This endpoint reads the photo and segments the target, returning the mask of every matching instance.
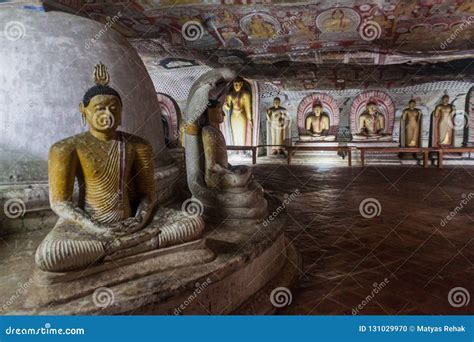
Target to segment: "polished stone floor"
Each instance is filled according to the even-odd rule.
[[[287,237],[301,253],[303,260],[302,277],[292,290],[293,302],[279,312],[283,314],[399,314],[474,314],[474,233],[474,167],[459,166],[442,169],[432,168],[424,169],[418,166],[322,167],[311,165],[293,165],[289,167],[283,164],[253,165],[255,177],[269,192],[287,201],[288,222]],[[369,202],[367,210],[360,209],[361,204]]]

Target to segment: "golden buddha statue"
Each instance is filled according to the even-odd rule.
[[[328,135],[331,126],[330,121],[329,115],[323,110],[323,105],[319,101],[315,101],[312,106],[312,110],[311,114],[307,116],[305,122],[305,126],[306,134],[300,135],[300,140],[305,141],[335,141],[335,135]]]
[[[54,144],[50,149],[48,163],[51,208],[59,217],[57,223],[41,243],[36,252],[36,263],[41,270],[51,272],[61,272],[82,269],[100,261],[115,260],[147,251],[193,240],[203,233],[204,223],[200,216],[190,217],[181,212],[165,208],[156,209],[157,196],[155,190],[152,146],[145,139],[116,130],[121,123],[122,111],[122,102],[119,94],[112,88],[108,86],[109,78],[105,65],[99,64],[95,68],[96,85],[86,92],[80,105],[80,113],[89,126],[89,131],[65,139]],[[75,178],[80,189],[77,203],[72,199]]]
[[[411,99],[408,104],[408,107],[404,109],[401,116],[400,125],[400,147],[421,147],[421,124],[422,114],[420,109],[415,107],[417,102],[413,99]]]
[[[225,139],[218,126],[223,122],[224,115],[221,108],[218,107],[218,102],[211,100],[207,113],[202,116],[200,124],[202,128],[201,132],[205,158],[205,182],[208,188],[216,188],[224,191],[228,191],[234,188],[243,188],[247,186],[251,180],[252,176],[250,169],[245,166],[239,166],[233,167],[228,163],[228,159]]]
[[[432,126],[431,145],[434,147],[453,146],[454,142],[454,128],[453,117],[455,113],[455,109],[454,105],[450,104],[448,95],[444,95],[442,98],[442,103],[437,105],[433,113],[432,118]]]
[[[353,138],[354,141],[366,140],[370,140],[387,141],[392,139],[385,132],[385,116],[378,111],[377,104],[374,100],[369,100],[364,111],[359,117],[359,133],[354,135]]]
[[[223,108],[228,117],[226,127],[227,139],[233,141],[228,141],[229,145],[243,146],[248,145],[252,145],[253,118],[251,106],[251,94],[247,91],[243,89],[244,81],[242,77],[238,77],[232,82],[233,89],[226,97]]]
[[[281,145],[286,145],[289,137],[290,125],[290,120],[286,108],[281,106],[281,101],[279,97],[275,97],[273,101],[273,106],[267,109],[267,119],[270,124],[271,136],[272,154],[284,154],[284,147]]]

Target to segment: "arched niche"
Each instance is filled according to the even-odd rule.
[[[384,133],[391,136],[393,133],[395,118],[395,107],[392,98],[383,91],[375,90],[369,90],[361,93],[355,97],[351,105],[350,112],[350,129],[352,134],[357,134],[360,132],[359,121],[360,116],[366,109],[368,102],[375,102],[380,113],[384,115],[385,121],[385,128]]]

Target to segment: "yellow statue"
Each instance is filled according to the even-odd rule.
[[[449,103],[449,96],[445,94],[442,98],[442,104],[437,105],[433,113],[432,120],[432,147],[449,146],[453,146],[454,126],[453,121],[453,117],[455,113],[455,107]]]
[[[273,102],[273,106],[267,110],[267,119],[270,124],[271,136],[272,154],[284,154],[284,147],[281,145],[286,145],[289,137],[290,125],[290,120],[288,116],[286,108],[281,107],[281,101],[279,97],[275,97]]]
[[[218,126],[223,122],[223,114],[222,109],[218,107],[218,102],[213,100],[207,110],[207,114],[204,114],[200,125],[202,128],[202,138],[205,160],[205,182],[207,187],[225,191],[231,190],[234,188],[243,188],[247,187],[252,179],[252,174],[249,168],[242,166],[232,166],[228,163],[228,159],[225,139]]]
[[[233,89],[226,97],[223,107],[224,110],[230,120],[227,124],[226,134],[227,132],[227,138],[233,140],[228,142],[229,145],[243,146],[252,144],[253,116],[251,106],[251,94],[247,91],[243,89],[244,81],[241,77],[237,77],[233,82]]]
[[[413,99],[411,99],[408,104],[408,108],[405,108],[402,113],[400,124],[400,147],[420,147],[421,131],[421,124],[422,114],[420,109],[416,108],[416,101]]]
[[[317,101],[315,101],[312,107],[312,113],[306,117],[305,123],[305,127],[306,133],[300,136],[300,140],[305,141],[335,141],[335,135],[328,135],[331,126],[330,121],[329,115],[323,111],[323,107],[321,103]]]
[[[108,86],[109,78],[105,65],[99,64],[95,68],[96,85],[86,92],[80,105],[80,113],[89,126],[89,131],[65,139],[54,144],[50,149],[48,163],[51,208],[60,217],[56,224],[39,246],[36,253],[36,263],[41,270],[51,272],[61,272],[81,269],[99,261],[116,260],[131,255],[196,239],[201,235],[205,224],[200,216],[188,217],[179,211],[163,208],[156,209],[156,193],[154,180],[153,153],[151,145],[145,139],[116,130],[122,119],[122,102],[119,94],[112,88]],[[74,183],[76,178],[79,189],[79,196],[76,204],[73,198]]]
[[[360,140],[391,140],[391,137],[384,133],[385,131],[385,116],[381,113],[379,111],[377,107],[377,103],[370,99],[366,106],[366,110],[359,116],[359,133],[353,136],[353,140],[357,141]]]
[[[257,14],[258,15],[252,16],[250,23],[250,36],[253,38],[268,38],[272,37],[275,33],[275,30],[272,24],[268,23],[263,20],[262,16]]]

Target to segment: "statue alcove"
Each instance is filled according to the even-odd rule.
[[[311,142],[324,141],[334,141],[338,132],[339,128],[340,116],[339,107],[335,99],[327,94],[321,93],[313,93],[303,98],[297,108],[297,124],[300,143],[309,141]],[[311,133],[306,130],[306,121],[309,116],[313,115],[313,105],[318,102],[322,107],[322,111],[321,115],[326,116],[329,120],[329,129],[325,138],[319,139],[312,137]]]

